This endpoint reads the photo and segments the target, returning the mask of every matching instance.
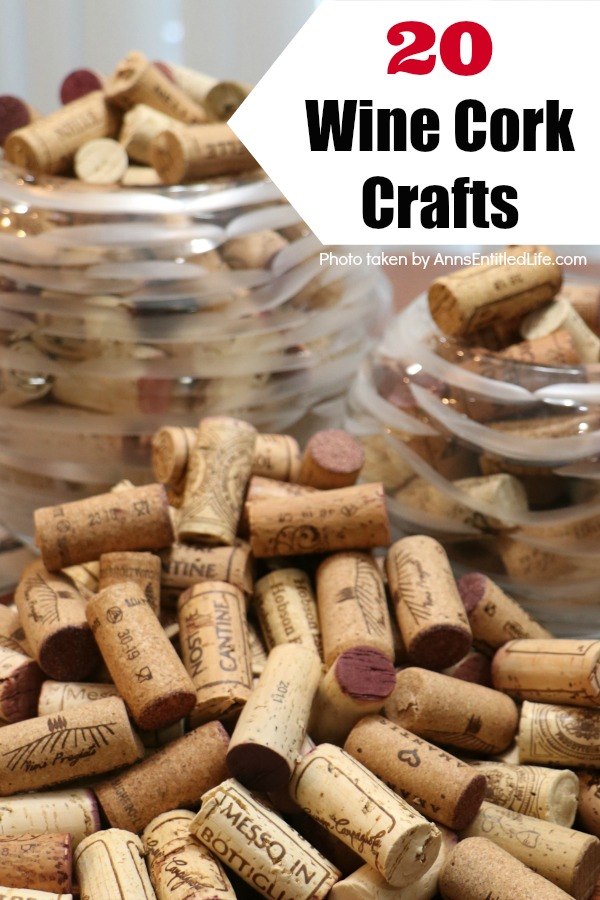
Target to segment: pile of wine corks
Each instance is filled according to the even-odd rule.
[[[340,429],[318,432],[301,448],[291,435],[261,434],[245,421],[211,416],[192,428],[164,426],[154,437],[155,485],[117,484],[109,494],[35,511],[35,530],[40,559],[27,568],[15,592],[15,606],[0,608],[0,717],[0,897],[69,898],[79,890],[82,900],[199,900],[261,896],[283,900],[382,898],[501,900],[591,898],[600,872],[600,641],[555,639],[495,584],[476,572],[455,581],[442,545],[424,535],[391,541],[382,484],[361,481],[362,446]]]
[[[226,123],[251,90],[251,86],[218,79],[181,66],[148,60],[141,52],[133,51],[118,63],[114,72],[107,77],[88,69],[79,69],[67,74],[58,91],[63,105],[50,115],[40,116],[26,101],[11,95],[0,96],[0,144],[8,161],[35,174],[73,175],[85,182],[102,185],[146,186],[181,183],[256,169],[258,164]]]

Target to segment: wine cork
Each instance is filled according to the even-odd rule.
[[[209,90],[218,83],[218,79],[214,77],[187,67],[170,63],[161,62],[155,62],[155,65],[184,90],[196,103],[203,104]]]
[[[600,286],[596,284],[572,283],[568,283],[563,285],[557,297],[557,300],[565,299],[570,303],[589,328],[597,334],[600,327]]]
[[[225,242],[220,249],[223,258],[231,269],[254,269],[267,268],[276,254],[288,245],[288,241],[278,232],[267,230],[244,235]],[[256,473],[269,476],[269,470]],[[296,441],[296,447],[299,456],[299,449]],[[286,435],[279,436],[285,440]]]
[[[251,470],[252,475],[284,482],[296,482],[300,471],[301,454],[299,444],[291,435],[279,434],[271,434],[259,433],[257,435]]]
[[[98,590],[100,591],[109,586],[127,581],[136,583],[142,591],[150,608],[158,616],[160,609],[161,558],[153,553],[130,552],[113,552],[100,556]]]
[[[176,487],[185,480],[189,457],[197,440],[197,433],[196,429],[179,426],[161,427],[154,435],[152,439],[152,465],[154,474],[158,482]]]
[[[258,677],[264,670],[267,659],[267,650],[255,626],[251,620],[248,620],[248,636],[251,659],[251,663],[252,673],[254,678]]]
[[[463,829],[471,822],[479,809],[486,790],[486,780],[484,776],[448,753],[396,725],[381,716],[368,716],[358,723],[351,731],[344,745],[344,751],[357,760],[424,816],[455,830]]]
[[[236,894],[220,862],[190,834],[190,825],[195,817],[194,813],[181,809],[159,815],[148,824],[142,836],[151,881],[158,900],[235,900]]]
[[[115,697],[89,703],[55,716],[43,716],[5,726],[0,731],[0,796],[47,787],[79,778],[103,773],[134,762],[143,755],[143,747],[132,730],[123,701]]]
[[[522,321],[520,329],[522,336],[529,340],[545,336],[559,329],[568,331],[572,339],[580,361],[590,363],[598,362],[600,355],[600,338],[587,325],[569,301],[565,299],[557,299],[551,303],[531,313]]]
[[[486,655],[475,650],[469,650],[467,654],[460,660],[452,666],[442,670],[442,674],[448,675],[455,678],[480,684],[488,687],[492,687],[491,667],[491,661]]]
[[[98,590],[99,574],[99,564],[98,560],[78,565],[62,568],[61,573],[67,577],[80,592],[85,596],[85,590],[95,594]]]
[[[118,183],[125,173],[128,167],[128,157],[126,152],[119,142],[111,138],[99,138],[82,144],[78,149],[74,158],[74,167],[75,173],[79,179],[89,184],[106,185]]]
[[[511,854],[530,868],[572,896],[584,900],[589,896],[600,873],[600,839],[539,819],[514,812],[484,801],[480,810],[468,828],[461,832],[461,837],[486,837]]]
[[[233,776],[252,790],[275,790],[286,785],[290,778],[304,738],[311,706],[318,684],[321,670],[320,661],[314,651],[296,644],[285,644],[272,648],[265,668],[241,713],[233,732],[227,758],[228,767]]]
[[[25,890],[30,889],[52,892],[72,892],[72,841],[69,833],[45,833],[41,834],[24,833],[10,836],[0,835],[0,884]]]
[[[310,580],[303,570],[292,568],[274,570],[256,582],[254,597],[254,605],[268,649],[280,644],[291,643],[300,644],[314,651],[317,655],[321,656],[321,637],[316,603]]]
[[[111,102],[125,109],[129,109],[139,104],[145,104],[180,121],[188,123],[201,123],[207,120],[206,113],[202,106],[193,102],[176,84],[167,77],[140,52],[132,51],[118,64],[113,74],[107,81],[105,88],[106,97]]]
[[[35,173],[61,174],[69,170],[76,151],[85,142],[99,138],[116,136],[119,125],[119,114],[107,103],[102,91],[94,91],[62,107],[50,115],[39,119],[11,133],[5,142],[5,156],[8,161]]]
[[[330,429],[317,432],[309,439],[302,458],[298,482],[320,489],[332,489],[348,487],[355,484],[364,462],[364,450],[361,444],[346,432],[340,429]]]
[[[437,828],[414,810],[363,766],[339,748],[329,744],[322,744],[309,753],[297,764],[290,786],[291,797],[307,812],[350,847],[366,862],[374,868],[393,886],[402,887],[411,883],[424,874],[433,864],[440,850],[441,836]]]
[[[42,670],[47,676],[60,680],[83,680],[99,665],[100,657],[86,618],[86,601],[65,576],[48,572],[42,563],[36,561],[26,568],[16,589],[15,600],[27,639]]]
[[[35,661],[23,653],[20,648],[16,650],[0,643],[0,721],[9,723],[18,722],[36,715],[37,702],[43,677],[41,670]]]
[[[594,773],[586,772],[578,772],[579,790],[579,797],[577,803],[577,807],[578,827],[600,838],[600,776]]]
[[[550,439],[562,437],[574,436],[597,429],[600,422],[600,418],[596,412],[577,412],[563,415],[545,416],[493,422],[489,427],[504,432],[530,438],[541,439]],[[523,471],[532,471],[531,467],[521,467]]]
[[[553,261],[550,265],[521,263],[477,266],[466,268],[438,278],[430,286],[428,296],[430,312],[435,322],[445,334],[455,336],[467,335],[489,326],[500,319],[505,321],[523,316],[552,299],[561,286],[561,271],[551,250],[545,247],[534,247],[526,250],[542,253]],[[513,248],[517,251],[526,248]]]
[[[123,125],[119,137],[119,142],[128,157],[133,160],[148,165],[150,161],[150,145],[152,140],[163,131],[177,127],[177,121],[170,116],[145,104],[137,104],[123,116]]]
[[[203,418],[198,427],[197,441],[190,459],[178,529],[178,539],[203,543],[233,545],[242,508],[244,491],[250,474],[257,430],[245,421],[222,416]]]
[[[579,784],[576,774],[569,770],[559,770],[542,767],[516,765],[490,761],[472,761],[472,765],[485,776],[487,783],[485,799],[493,803],[516,812],[567,827],[573,826],[578,804]]]
[[[73,849],[87,836],[99,830],[101,825],[97,802],[91,790],[78,788],[70,790],[54,790],[50,792],[18,794],[2,800],[0,824],[0,836],[17,836],[27,832],[38,834],[63,832],[71,836]]]
[[[120,182],[122,186],[135,187],[154,187],[162,184],[160,177],[154,168],[147,166],[129,165],[122,177]]]
[[[533,365],[553,367],[576,365],[582,361],[579,354],[572,336],[565,328],[560,328],[555,331],[532,340],[525,340],[510,346],[497,354],[498,358],[513,360],[517,362]]]
[[[253,553],[257,557],[300,555],[339,550],[357,550],[389,545],[390,534],[383,487],[379,482],[328,491],[323,491],[307,496],[272,499],[249,504],[250,541]]]
[[[87,837],[79,846],[74,855],[75,868],[80,888],[80,900],[157,900],[151,884],[144,860],[144,849],[139,837],[126,831],[112,828]]]
[[[160,549],[171,544],[174,537],[166,494],[163,485],[151,484],[120,491],[116,494],[112,492],[57,506],[37,509],[34,513],[37,544],[40,548],[44,565],[51,571],[81,563],[97,560],[103,553],[125,550],[151,550]]]
[[[162,600],[168,603],[176,602],[180,592],[202,581],[223,581],[233,585],[247,595],[253,594],[253,561],[249,544],[237,539],[232,546],[216,547],[191,546],[175,542],[170,548],[161,552],[162,568],[161,576]]]
[[[95,785],[94,791],[111,826],[139,833],[155,816],[173,809],[194,806],[203,793],[223,781],[228,776],[225,760],[229,737],[220,722],[213,721],[188,733],[163,747],[139,764],[131,767],[121,774]]]
[[[250,503],[260,502],[266,499],[306,496],[310,494],[315,494],[317,489],[290,481],[276,480],[278,479],[256,475],[252,475],[248,485],[246,500],[246,506],[248,507]]]
[[[116,686],[110,683],[97,683],[63,682],[47,680],[42,684],[39,696],[37,715],[51,715],[76,706],[109,697],[119,696]]]
[[[442,866],[439,879],[439,886],[443,900],[509,900],[568,900],[569,895],[542,877],[491,841],[484,838],[470,838],[459,842]]]
[[[358,646],[371,647],[393,662],[394,658],[394,645],[384,584],[376,564],[370,554],[354,552],[344,552],[329,556],[318,566],[316,578],[319,618],[322,633],[325,665],[329,667],[342,652]]]
[[[0,602],[0,645],[8,649],[23,653],[33,659],[34,654],[25,636],[16,606],[13,605],[9,607]]]
[[[69,894],[40,891],[30,888],[25,890],[21,888],[14,888],[6,886],[0,886],[0,900],[73,900],[73,894]]]
[[[0,95],[0,146],[3,146],[8,136],[14,131],[28,125],[37,118],[35,111],[24,101],[18,97],[11,95]]]
[[[396,687],[385,706],[385,716],[395,723],[420,736],[435,742],[486,754],[500,753],[508,747],[515,735],[519,718],[516,706],[510,698],[499,692],[482,686],[418,668],[405,668],[396,674]]]
[[[104,78],[96,72],[88,68],[81,68],[71,71],[66,75],[61,83],[59,91],[60,99],[63,104],[70,103],[95,91],[99,91],[103,90],[104,84]]]
[[[445,550],[438,542],[427,536],[417,535],[401,539],[393,544],[388,551],[386,565],[390,589],[395,605],[397,620],[409,659],[415,664],[437,669],[446,668],[461,659],[471,646],[472,636],[464,606],[460,598]]]
[[[551,634],[528,615],[520,605],[510,597],[487,576],[480,573],[468,573],[460,578],[457,583],[460,596],[465,606],[476,645],[485,650],[492,652],[509,641],[518,638],[536,638],[540,639],[551,638]]]
[[[161,728],[172,724],[190,712],[194,705],[196,696],[193,684],[155,614],[151,610],[139,585],[132,582],[125,582],[107,587],[89,601],[86,611],[88,621],[114,683],[125,700],[137,725],[146,730]]]
[[[239,173],[257,168],[259,164],[226,124],[192,126],[164,131],[150,142],[150,162],[166,184],[174,184],[216,176]]]
[[[392,663],[378,651],[368,647],[355,647],[340,655],[321,680],[313,703],[309,725],[309,732],[316,741],[342,744],[351,730],[364,716],[379,712],[395,687],[395,675]]]
[[[211,117],[218,121],[228,121],[236,111],[249,94],[252,89],[251,85],[230,81],[221,81],[210,88],[204,99],[204,104]]]
[[[520,762],[593,769],[600,768],[600,711],[556,705],[536,703],[525,701],[522,706],[517,739],[518,743]]]
[[[203,795],[200,811],[190,825],[190,830],[203,845],[264,897],[289,898],[295,900],[324,900],[340,873],[335,867],[280,817],[234,780],[230,779]]]
[[[571,639],[519,639],[507,643],[496,652],[492,665],[492,675],[494,687],[517,699],[579,706],[600,707],[600,641]]]
[[[245,598],[240,590],[224,582],[212,581],[197,584],[185,591],[179,598],[178,611],[180,630],[180,643],[184,665],[195,686],[196,703],[190,714],[190,724],[195,726],[213,719],[224,719],[234,717],[246,702],[253,688],[253,681],[247,627]]]

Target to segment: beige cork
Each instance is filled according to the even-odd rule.
[[[328,491],[322,491],[306,496],[273,499],[249,504],[250,543],[255,557],[299,555],[350,549],[367,549],[390,544],[390,532],[383,487],[379,482]]]
[[[0,722],[6,722],[11,723],[20,721],[36,715],[37,703],[43,678],[43,674],[35,661],[23,653],[21,649],[12,649],[4,643],[0,643]]]
[[[510,698],[499,692],[483,686],[419,668],[406,668],[397,672],[396,687],[385,706],[385,716],[402,727],[426,739],[475,752],[490,754],[500,753],[508,747],[515,735],[519,718],[516,706]]]
[[[197,441],[193,449],[188,469],[177,535],[179,540],[233,546],[242,508],[244,494],[250,474],[256,438],[256,429],[245,421],[222,416],[202,418],[198,428]]]
[[[322,744],[309,753],[297,764],[290,786],[290,795],[305,811],[357,853],[366,862],[374,868],[393,886],[402,887],[411,883],[424,874],[433,864],[440,850],[441,838],[439,830],[400,798],[363,766],[339,748],[330,744]]]
[[[574,283],[566,283],[561,289],[557,297],[557,300],[565,299],[570,303],[589,328],[597,334],[600,328],[600,286],[596,284]]]
[[[494,687],[517,699],[579,706],[600,707],[600,641],[571,639],[517,639],[506,644],[496,651],[492,664],[492,677]]]
[[[576,365],[582,361],[572,336],[566,329],[561,328],[551,333],[531,340],[525,340],[510,346],[496,355],[501,359],[506,359],[533,365],[553,367],[571,365]]]
[[[254,158],[226,124],[218,124],[189,126],[175,130],[166,130],[152,140],[150,147],[150,160],[152,165],[166,184],[174,184],[221,175],[231,175],[258,168],[258,164]]]
[[[276,254],[288,245],[288,241],[277,232],[267,230],[244,235],[225,242],[220,249],[222,257],[231,269],[267,268]],[[272,435],[271,437],[282,437],[282,446],[286,435]],[[264,474],[270,477],[275,477],[267,471],[256,474]],[[297,442],[293,441],[298,448]]]
[[[491,325],[498,320],[509,320],[523,316],[552,299],[561,286],[561,271],[551,250],[545,247],[513,248],[515,257],[524,250],[531,252],[540,252],[554,260],[550,265],[521,263],[477,266],[460,270],[436,279],[428,290],[429,309],[436,323],[445,334],[455,336],[469,334]]]
[[[559,329],[568,331],[571,337],[580,360],[586,363],[593,363],[598,362],[600,355],[600,338],[587,325],[569,301],[565,299],[557,299],[551,303],[529,314],[523,321],[520,328],[521,334],[526,339],[531,340],[545,336]]]
[[[207,120],[206,113],[202,106],[193,102],[190,97],[153,64],[141,52],[133,51],[126,56],[117,66],[114,72],[105,85],[106,96],[109,101],[125,109],[130,109],[138,104],[145,104],[179,121],[189,123],[201,123]]]
[[[230,779],[203,795],[200,811],[190,825],[190,830],[203,845],[262,895],[293,900],[324,900],[332,886],[339,877],[339,871],[276,813],[262,803],[234,779]]]
[[[26,638],[16,606],[13,605],[10,607],[0,604],[0,646],[23,653],[33,659],[34,653]]]
[[[109,697],[119,696],[116,686],[110,683],[61,682],[51,680],[47,680],[42,683],[38,704],[38,715],[50,715],[83,704]]]
[[[22,888],[14,888],[6,886],[0,886],[0,900],[73,900],[73,894],[68,894],[43,891],[39,891],[34,889],[27,889],[25,894]]]
[[[358,646],[371,647],[377,650],[390,660],[394,661],[394,644],[384,584],[378,568],[371,555],[358,552],[341,552],[327,557],[317,568],[316,581],[319,618],[322,634],[325,665],[329,667],[342,652]]]
[[[379,712],[395,687],[395,674],[393,664],[378,651],[370,647],[355,647],[340,654],[321,680],[312,706],[308,731],[315,741],[342,744],[351,730],[364,716]]]
[[[253,622],[248,619],[248,636],[251,659],[251,663],[252,673],[254,678],[258,677],[264,670],[267,659],[267,649]]]
[[[210,581],[197,584],[185,591],[179,598],[178,609],[180,640],[183,662],[196,690],[196,703],[190,714],[190,722],[193,727],[213,719],[226,719],[235,716],[245,704],[253,688],[253,682],[247,626],[245,597],[240,590],[224,582]]]
[[[69,833],[25,833],[18,835],[0,835],[0,883],[25,890],[30,889],[52,892],[70,892],[72,888],[72,839]]]
[[[223,726],[218,722],[214,721],[192,731],[165,746],[139,764],[131,767],[121,774],[97,784],[94,790],[104,812],[112,826],[136,832],[141,831],[155,816],[176,808],[195,806],[202,793],[220,783],[228,775],[225,760],[229,737]]]
[[[247,506],[252,503],[277,498],[296,497],[305,496],[316,493],[317,489],[290,481],[285,481],[272,477],[266,477],[254,474],[251,478],[248,485],[248,489],[246,499]]]
[[[85,142],[98,138],[115,136],[118,130],[120,115],[107,103],[102,91],[95,91],[60,108],[53,113],[11,133],[5,143],[5,156],[8,161],[35,173],[61,174],[68,171],[78,148]]]
[[[579,788],[579,798],[577,804],[578,827],[600,838],[600,775],[589,772],[578,772]]]
[[[3,798],[1,806],[0,835],[7,836],[16,836],[27,832],[39,834],[60,832],[70,834],[74,848],[86,837],[100,829],[100,819],[97,802],[91,790],[78,788],[70,790],[54,790],[50,792],[30,793],[15,795],[9,798]]]
[[[265,668],[241,713],[232,735],[227,760],[228,767],[233,776],[251,789],[262,790],[275,790],[288,784],[304,738],[311,706],[321,673],[320,659],[314,651],[296,644],[285,644],[274,647],[269,654]]]
[[[579,786],[577,776],[571,770],[559,770],[543,767],[525,766],[489,761],[472,761],[472,765],[485,776],[487,783],[485,799],[493,803],[519,813],[569,827],[573,825],[577,810]]]
[[[153,471],[157,481],[175,488],[185,479],[189,457],[197,440],[197,430],[192,428],[180,426],[170,426],[159,429],[152,438],[152,463]]]
[[[131,727],[124,703],[120,698],[107,698],[66,710],[58,715],[42,716],[0,728],[0,796],[47,787],[87,776],[97,775],[137,761],[143,754],[143,747]]]
[[[438,881],[441,868],[449,853],[456,846],[457,840],[456,835],[447,829],[440,827],[442,834],[442,840],[439,853],[434,863],[427,872],[410,885],[400,889],[392,886],[374,869],[366,864],[353,871],[345,878],[335,884],[329,896],[329,900],[432,900],[437,894]]]
[[[197,103],[203,104],[209,90],[218,83],[218,79],[210,75],[191,68],[171,63],[160,62],[155,64],[170,77]]]
[[[99,572],[99,561],[93,561],[65,568],[64,567],[61,571],[85,597],[85,590],[95,594],[98,590]]]
[[[228,121],[233,115],[252,90],[252,86],[248,84],[231,81],[220,81],[211,87],[205,96],[204,100],[204,104],[210,115],[214,119],[218,121]]]
[[[275,569],[255,583],[254,605],[265,641],[269,649],[279,644],[290,643],[301,644],[321,656],[321,640],[316,602],[309,577],[303,570],[295,568]]]
[[[369,716],[360,721],[352,730],[344,745],[344,750],[364,765],[422,815],[455,830],[465,828],[475,816],[484,798],[487,783],[484,775],[442,750],[380,716]]]
[[[256,440],[251,472],[252,476],[257,476],[285,482],[296,482],[300,471],[301,452],[297,440],[288,434],[274,434],[258,433]]]
[[[79,846],[74,855],[75,868],[78,882],[80,886],[80,900],[157,900],[144,861],[144,848],[138,836],[126,831],[112,828],[87,837]]]
[[[110,586],[126,581],[138,584],[144,595],[149,606],[155,614],[159,616],[160,606],[161,560],[158,555],[147,552],[122,551],[103,554],[100,559],[98,592]]]
[[[236,895],[222,865],[190,832],[190,826],[195,817],[194,813],[184,809],[178,809],[157,816],[147,825],[142,836],[150,877],[158,900],[235,900]]]
[[[81,563],[97,560],[103,553],[127,550],[156,550],[170,545],[174,538],[167,499],[164,487],[158,484],[149,484],[117,492],[112,492],[57,506],[37,509],[34,514],[37,544],[40,548],[44,564],[51,571]]]
[[[49,572],[41,562],[37,561],[26,567],[15,592],[15,600],[27,639],[42,670],[47,676],[60,680],[84,680],[100,663],[99,653],[86,619],[86,600],[65,576]]]
[[[568,900],[569,895],[533,871],[505,850],[485,838],[471,838],[459,842],[443,864],[439,879],[439,886],[443,900]]]
[[[99,138],[82,144],[78,149],[74,158],[74,170],[78,178],[86,183],[98,185],[110,185],[120,182],[128,167],[128,157],[126,152],[119,142],[111,138]]]
[[[151,610],[139,585],[132,582],[111,585],[89,601],[86,611],[89,623],[114,683],[127,704],[134,719],[140,728],[150,730],[168,726],[189,713],[194,705],[196,696],[193,684],[157,617]]]
[[[365,454],[362,445],[348,433],[340,429],[330,429],[317,432],[309,439],[303,454],[298,479],[300,483],[320,489],[335,489],[347,487],[355,484],[364,463]]]
[[[149,149],[151,141],[159,134],[165,130],[177,127],[177,121],[170,116],[146,104],[137,104],[124,115],[122,128],[119,137],[119,142],[128,157],[133,160],[148,165],[150,161]]]
[[[388,550],[386,567],[390,589],[394,601],[397,620],[409,659],[415,664],[437,669],[446,668],[461,659],[471,646],[472,634],[445,550],[436,540],[428,536],[419,535],[399,539]]]
[[[546,764],[554,766],[568,766],[572,768],[600,769],[600,711],[573,707],[538,703],[525,701],[522,706],[518,732],[519,762],[524,763]]]
[[[173,605],[182,591],[202,581],[223,581],[233,585],[247,596],[253,592],[253,560],[249,544],[236,539],[232,546],[214,547],[193,546],[175,542],[170,548],[161,552],[162,567],[161,580],[163,604]]]
[[[551,638],[551,634],[527,614],[523,608],[488,577],[476,572],[463,575],[457,582],[458,589],[466,610],[476,645],[487,652],[492,652],[513,639],[522,638],[533,638],[542,639]]]
[[[122,186],[135,187],[153,187],[162,184],[160,177],[154,168],[145,166],[129,165],[120,182]]]
[[[530,868],[578,900],[587,900],[600,873],[600,839],[547,821],[514,812],[484,801],[478,814],[468,828],[461,832],[461,837],[486,837],[511,854]]]

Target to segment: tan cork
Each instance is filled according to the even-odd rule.
[[[201,180],[209,177],[239,173],[258,168],[258,163],[233,132],[225,123],[205,125],[192,125],[164,131],[151,141],[149,153],[151,163],[165,184],[175,184],[193,180]]]
[[[111,826],[139,833],[155,816],[173,809],[194,806],[205,791],[218,784],[228,776],[225,759],[229,739],[226,731],[219,722],[214,721],[191,731],[162,748],[139,764],[131,767],[121,774],[97,784],[93,789]]]
[[[51,572],[77,564],[97,560],[103,553],[126,550],[152,550],[161,549],[171,544],[174,538],[167,499],[164,487],[158,484],[150,484],[117,492],[113,492],[57,506],[37,509],[34,514],[36,541],[41,551],[43,562]]]
[[[137,761],[143,754],[143,747],[131,727],[123,701],[116,697],[96,701],[65,711],[58,715],[42,716],[0,728],[0,796],[9,796],[14,793],[52,786],[87,776],[97,775]]]
[[[89,602],[86,611],[89,623],[114,683],[125,701],[139,727],[148,730],[166,727],[189,713],[194,705],[196,696],[193,684],[157,617],[150,608],[140,587],[131,581],[110,586],[96,595]]]
[[[461,659],[471,646],[472,636],[464,606],[459,595],[446,552],[441,545],[431,537],[419,535],[399,539],[388,549],[386,567],[390,589],[395,605],[397,620],[409,659],[415,664],[438,669],[446,668]]]
[[[286,897],[295,900],[324,900],[339,877],[339,871],[276,813],[262,803],[232,778],[203,795],[200,811],[191,824],[190,830],[202,844],[263,896]]]
[[[600,641],[571,639],[537,639],[519,639],[509,642],[496,651],[492,664],[492,675],[494,687],[517,699],[574,706],[600,707]]]
[[[161,582],[162,590],[162,601],[167,605],[175,605],[181,591],[203,581],[221,581],[229,583],[240,590],[247,596],[253,592],[253,560],[249,543],[236,539],[232,546],[214,547],[193,546],[177,542],[160,553],[162,564]]]
[[[126,581],[138,584],[145,596],[148,604],[155,614],[159,616],[160,606],[161,558],[155,554],[127,551],[103,554],[100,559],[98,591],[115,584]]]
[[[577,812],[579,785],[576,774],[569,770],[560,770],[534,766],[526,766],[490,761],[469,761],[487,779],[486,800],[516,812],[568,827],[572,826]]]
[[[577,816],[578,826],[597,837],[600,837],[600,775],[590,772],[578,772],[579,788],[579,798],[577,802]]]
[[[190,826],[195,817],[194,813],[184,809],[177,809],[157,816],[147,825],[142,836],[150,877],[158,900],[235,900],[236,895],[222,865],[190,832]]]
[[[152,438],[152,463],[153,471],[157,481],[175,488],[185,479],[190,454],[197,440],[197,430],[192,428],[180,426],[167,426],[159,429]]]
[[[313,650],[317,655],[321,656],[321,640],[317,607],[310,580],[303,570],[294,568],[284,568],[273,571],[259,579],[255,584],[254,605],[268,649],[280,644],[287,643],[297,643]]]
[[[532,340],[525,340],[510,346],[496,355],[501,359],[506,359],[531,365],[554,367],[572,365],[576,365],[582,361],[572,336],[567,329],[559,328],[558,330]]]
[[[50,715],[83,704],[109,697],[120,696],[114,684],[106,683],[61,682],[50,680],[46,680],[42,684],[38,702],[38,715]]]
[[[0,883],[12,887],[52,892],[72,892],[72,839],[69,833],[47,833],[37,834],[28,832],[18,835],[0,835]]]
[[[126,112],[123,118],[123,124],[119,136],[119,142],[129,159],[148,165],[150,161],[149,152],[151,140],[163,131],[177,126],[177,121],[170,116],[146,104],[141,103]]]
[[[25,895],[22,888],[14,888],[6,886],[0,886],[0,900],[73,900],[73,894],[58,893],[28,889]]]
[[[145,104],[166,114],[179,121],[189,123],[200,123],[208,120],[204,108],[193,101],[172,81],[167,77],[140,52],[132,51],[117,66],[113,74],[107,81],[105,91],[108,100],[125,109],[130,109],[138,104]]]
[[[278,252],[288,245],[288,241],[277,232],[268,230],[244,235],[225,242],[220,249],[222,257],[230,268],[238,269],[267,268],[274,257]],[[300,453],[297,441],[285,435],[264,435],[274,439],[273,443],[281,446],[276,452],[280,452],[286,457],[287,453],[285,445],[286,439],[292,442],[291,447],[294,453],[296,461],[296,466],[299,470]],[[280,477],[269,473],[269,466],[263,471],[257,471],[256,474],[263,474],[269,477]]]
[[[246,98],[252,89],[252,85],[231,81],[219,81],[209,89],[204,99],[204,104],[212,119],[219,121],[228,121]]]
[[[348,487],[355,484],[364,463],[365,456],[363,446],[348,433],[340,429],[329,429],[314,433],[306,445],[302,459],[298,479],[300,483],[320,489],[332,489]]]
[[[218,83],[218,79],[212,76],[188,67],[169,63],[160,62],[155,64],[170,77],[197,103],[203,104],[209,90]]]
[[[559,705],[536,703],[525,701],[522,706],[518,734],[519,762],[524,763],[546,764],[554,766],[567,766],[571,768],[600,768],[600,711]]]
[[[275,790],[288,784],[304,738],[311,706],[321,673],[320,659],[314,651],[297,644],[287,644],[274,647],[269,654],[265,668],[241,713],[232,735],[227,761],[230,772],[240,781],[253,790]]]
[[[184,665],[195,687],[196,703],[189,716],[192,727],[214,719],[224,719],[234,717],[245,704],[253,688],[253,682],[247,626],[245,597],[239,589],[224,582],[211,581],[199,583],[188,589],[180,596],[178,606],[181,651]]]
[[[600,339],[597,334],[588,327],[571,303],[564,299],[558,299],[553,302],[529,314],[522,322],[520,330],[523,337],[529,340],[543,337],[554,332],[559,329],[567,331],[570,335],[580,360],[585,363],[597,363],[600,356]]]
[[[100,819],[97,802],[92,791],[88,789],[76,788],[47,792],[18,794],[2,800],[2,816],[0,820],[0,836],[17,836],[28,832],[38,834],[63,832],[71,836],[73,849],[86,837],[100,829]]]
[[[569,283],[562,286],[557,299],[565,299],[570,303],[589,328],[596,333],[599,333],[600,323],[600,286],[597,284]]]
[[[514,701],[502,693],[483,686],[419,668],[408,667],[399,671],[396,677],[396,688],[385,705],[385,716],[402,727],[433,742],[491,755],[502,752],[509,746],[516,733],[519,717]]]
[[[41,562],[37,561],[26,567],[15,592],[15,601],[25,634],[39,665],[47,676],[60,680],[82,680],[96,669],[100,662],[100,657],[86,618],[86,600],[65,576],[49,572]]]
[[[80,900],[156,900],[156,895],[151,884],[144,860],[144,849],[139,837],[127,831],[111,828],[90,836],[81,843],[75,852],[74,857],[77,879],[80,886]]]

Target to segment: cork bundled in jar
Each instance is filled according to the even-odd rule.
[[[129,832],[119,829],[111,828],[92,835],[81,842],[74,855],[76,873],[82,900],[136,900],[156,900],[144,860],[144,849],[140,838]]]

